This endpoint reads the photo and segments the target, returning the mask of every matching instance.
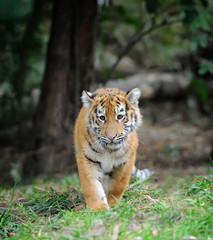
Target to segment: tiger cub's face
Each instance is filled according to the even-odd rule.
[[[86,121],[88,133],[93,135],[93,142],[96,142],[97,148],[104,148],[112,150],[117,150],[121,148],[130,133],[138,127],[142,123],[140,114],[138,106],[138,100],[140,96],[140,90],[136,88],[126,93],[118,89],[114,88],[109,88],[107,89],[100,89],[92,93],[83,91],[82,98],[83,106],[88,108],[88,112]]]

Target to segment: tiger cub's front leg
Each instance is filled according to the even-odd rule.
[[[83,195],[84,195],[87,206],[92,209],[109,209],[109,204],[108,206],[106,195],[102,185],[102,179],[99,164],[92,162],[89,161],[84,155],[79,153],[77,157],[77,161],[79,173]]]
[[[112,175],[112,179],[108,189],[107,192],[107,199],[109,206],[111,206],[118,203],[122,196],[129,183],[129,181],[131,177],[131,173],[133,166],[135,162],[135,153],[132,153],[131,159],[125,164],[116,168],[114,168]]]

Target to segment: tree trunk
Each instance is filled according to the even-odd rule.
[[[52,25],[48,47],[45,72],[41,89],[41,95],[36,114],[35,121],[35,154],[32,158],[27,160],[24,165],[24,175],[33,176],[43,174],[52,175],[56,173],[64,173],[76,169],[73,147],[73,133],[74,110],[79,107],[78,104],[80,93],[84,88],[88,89],[93,79],[93,50],[95,35],[97,11],[97,5],[96,0],[77,0],[73,1],[67,0],[55,0],[52,21]]]

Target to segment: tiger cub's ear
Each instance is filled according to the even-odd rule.
[[[83,103],[84,107],[88,107],[88,108],[92,105],[93,99],[95,96],[95,95],[90,92],[88,92],[84,90],[82,93],[81,99]]]
[[[141,92],[139,88],[135,88],[127,92],[127,97],[130,103],[134,104],[132,105],[137,105],[138,103],[139,97],[140,99]]]

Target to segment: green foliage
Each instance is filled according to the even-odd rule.
[[[200,64],[199,74],[202,75],[209,73],[212,75],[213,75],[213,61],[207,61]]]
[[[189,91],[196,96],[198,96],[201,101],[203,102],[207,102],[208,98],[208,88],[207,86],[203,80],[199,78],[194,78],[191,82],[189,87]]]
[[[122,44],[122,39],[124,36],[128,36],[129,33],[133,33],[134,29],[141,26],[140,11],[139,4],[138,0],[136,0],[133,4],[129,4],[129,2],[127,1],[120,1],[114,2],[112,7],[108,8],[109,7],[104,7],[102,10],[101,15],[101,19],[99,29],[99,34],[101,38],[101,42],[104,44],[110,44],[117,40],[118,41]],[[124,43],[127,40],[123,39]]]
[[[180,25],[171,26],[167,26],[167,24],[171,20],[178,19],[179,15],[176,12],[176,6],[172,0],[164,1],[140,1],[136,0],[132,1],[126,0],[124,1],[114,1],[112,6],[103,8],[100,20],[99,31],[99,39],[97,56],[101,65],[100,68],[109,71],[113,64],[113,58],[115,62],[118,55],[124,50],[130,56],[140,64],[150,67],[150,65],[162,65],[162,63],[169,65],[170,69],[175,68],[172,58],[178,52],[186,50],[186,45],[182,40],[179,33],[183,31]],[[160,24],[166,26],[165,30],[162,26],[159,31],[150,31],[150,34],[145,34],[145,36],[137,41],[133,44],[127,45],[143,32],[146,32],[149,28],[153,29]],[[108,57],[110,52],[113,57]]]
[[[195,61],[198,61],[198,74],[192,72],[192,82],[190,87],[191,93],[195,95],[203,102],[209,102],[209,92],[208,87],[203,79],[205,74],[213,74],[213,68],[212,59],[204,59],[199,57],[199,50],[212,45],[213,41],[212,28],[213,30],[213,10],[211,0],[191,0],[187,1],[183,0],[174,1],[170,0],[164,1],[159,0],[155,1],[145,0],[140,2],[126,0],[124,1],[114,1],[109,7],[105,7],[102,12],[100,24],[100,41],[97,53],[102,71],[100,78],[106,79],[112,77],[110,68],[116,61],[116,57],[120,55],[123,51],[137,62],[147,69],[157,67],[170,71],[183,70],[179,67],[186,65],[178,61],[176,56],[194,56]],[[154,28],[158,23],[164,23],[165,28],[153,31],[146,35],[131,46],[131,42],[138,33],[145,31],[153,24]],[[180,19],[179,24],[172,25],[167,26],[167,23],[175,19]],[[115,78],[119,75],[116,71],[113,76]],[[113,57],[108,58],[110,52]],[[184,70],[188,69],[189,66],[185,66]]]
[[[0,237],[7,237],[10,231],[11,232],[17,232],[17,226],[18,228],[17,220],[18,222],[18,217],[17,215],[12,213],[12,209],[13,209],[15,203],[14,200],[14,195],[17,184],[19,180],[19,177],[16,181],[12,190],[11,196],[10,205],[8,210],[0,211]]]
[[[151,14],[155,14],[157,12],[163,7],[167,6],[167,5],[172,3],[174,1],[170,0],[145,0],[146,8],[147,11]]]
[[[207,164],[207,167],[209,170],[211,174],[212,177],[213,175],[213,161],[211,156],[209,154],[210,163],[209,167]]]
[[[0,126],[10,124],[15,121],[18,122],[24,119],[31,117],[32,111],[31,92],[34,87],[40,88],[41,78],[44,68],[44,56],[47,40],[46,33],[47,35],[47,23],[45,22],[38,27],[37,23],[40,22],[34,17],[32,20],[32,16],[35,6],[35,0],[10,0],[8,1],[4,0],[0,2],[0,33],[1,37],[0,42],[0,49],[1,53],[0,60],[0,106],[1,110],[0,119]],[[46,6],[44,3],[48,1],[44,1],[43,5]],[[40,16],[38,11],[37,15]]]
[[[1,96],[6,94],[8,89],[8,93],[13,88],[11,80],[14,72],[17,69],[18,63],[17,53],[20,42],[24,33],[25,26],[27,22],[29,14],[31,10],[32,4],[32,0],[27,1],[25,5],[23,0],[15,0],[11,1],[0,1],[0,32],[1,36],[0,45],[1,54],[0,61],[1,65],[0,72],[0,84],[7,83],[11,87],[4,88],[2,93],[1,91]],[[15,93],[11,93],[11,97],[12,95]]]
[[[28,14],[31,9],[32,0],[24,0],[26,1],[20,0],[3,0],[1,1],[0,2],[0,19],[3,20],[8,21],[19,20],[21,19]]]
[[[191,52],[194,52],[195,56],[199,56],[199,49],[204,49],[213,44],[213,37],[212,33],[213,25],[213,9],[209,0],[201,1],[196,1],[192,0],[188,1],[181,1],[180,2],[183,9],[183,13],[182,15],[185,26],[191,35],[189,44]],[[198,65],[199,69],[197,74],[193,72],[193,74],[198,76],[193,77],[190,88],[193,94],[197,95],[202,102],[206,102],[209,101],[209,92],[208,87],[205,82],[201,77],[209,73],[213,76],[213,59],[209,59],[201,58],[197,57]]]
[[[197,204],[202,204],[203,202],[211,204],[213,203],[213,176],[209,176],[211,177],[202,177],[197,181],[194,183],[187,189],[188,191],[186,192],[187,196],[196,196],[197,202]]]
[[[177,1],[167,0],[151,0],[138,1],[120,0],[110,2],[110,4],[105,4],[100,11],[99,34],[99,42],[97,45],[97,57],[99,58],[101,73],[101,78],[107,78],[110,68],[118,55],[138,33],[142,30],[146,31],[152,24],[156,25],[163,22],[166,27],[156,30],[145,36],[135,44],[134,51],[127,51],[133,59],[146,68],[154,66],[161,66],[165,67],[169,70],[174,70],[178,64],[174,61],[176,54],[188,54],[188,44],[192,51],[196,51],[199,47],[206,47],[212,41],[213,15],[210,0],[197,1],[193,0],[187,1],[181,0]],[[25,31],[32,15],[35,1],[31,0],[4,0],[0,2],[0,49],[1,53],[0,60],[0,101],[1,113],[0,120],[8,122],[16,116],[27,114],[31,116],[32,104],[30,95],[33,88],[40,88],[41,78],[44,68],[44,56],[49,32],[48,31],[49,23],[45,18],[41,19],[41,23],[35,31],[34,37],[27,40],[23,48],[22,44]],[[25,51],[30,44],[29,51],[27,55],[26,75],[17,80],[17,73],[21,64],[20,53]],[[200,74],[204,74],[208,72],[212,74],[212,62],[201,62]],[[176,18],[182,18],[182,24],[167,26],[167,22]],[[125,76],[117,71],[114,77]],[[106,51],[112,54],[113,57],[107,57]],[[46,4],[44,0],[41,5]],[[48,10],[49,6],[44,9]]]
[[[1,237],[11,236],[10,240],[21,239],[83,239],[161,239],[208,239],[212,236],[213,206],[213,177],[212,164],[209,168],[211,176],[207,177],[197,177],[193,179],[181,179],[172,177],[164,184],[159,184],[149,180],[145,182],[138,181],[132,182],[126,190],[122,199],[116,206],[112,207],[107,211],[93,211],[85,208],[83,196],[73,189],[65,191],[57,191],[49,186],[53,185],[56,188],[66,188],[73,183],[70,177],[61,180],[60,184],[55,181],[44,183],[38,180],[34,186],[29,186],[19,187],[18,192],[24,194],[21,203],[12,191],[12,205],[10,214],[4,224],[5,232],[0,231]],[[41,188],[48,189],[43,191]]]
[[[40,192],[40,196],[37,197],[33,199],[31,199],[23,203],[22,208],[23,209],[29,209],[34,213],[40,216],[51,216],[59,213],[63,210],[66,210],[76,208],[81,203],[85,204],[83,198],[82,194],[79,194],[76,190],[72,188],[70,189],[66,192],[61,193],[55,192],[57,191],[50,187],[49,191],[46,191]]]
[[[15,233],[19,232],[22,227],[27,224],[30,229],[34,222],[43,222],[42,218],[45,217],[54,218],[57,213],[57,218],[60,218],[63,214],[63,210],[70,210],[74,208],[78,208],[78,207],[82,208],[85,204],[82,193],[81,195],[73,188],[68,189],[66,192],[61,193],[57,192],[52,188],[49,189],[49,191],[39,189],[39,191],[35,190],[31,192],[31,198],[26,200],[19,203],[14,201],[14,194],[18,180],[17,180],[12,191],[11,198],[10,206],[8,210],[2,211],[0,209],[0,238],[9,236],[11,233]]]
[[[151,1],[147,0],[145,1],[146,5],[146,8],[149,13],[154,13],[158,10],[161,5],[161,2],[163,2],[159,0],[153,1],[155,0],[149,0]]]

